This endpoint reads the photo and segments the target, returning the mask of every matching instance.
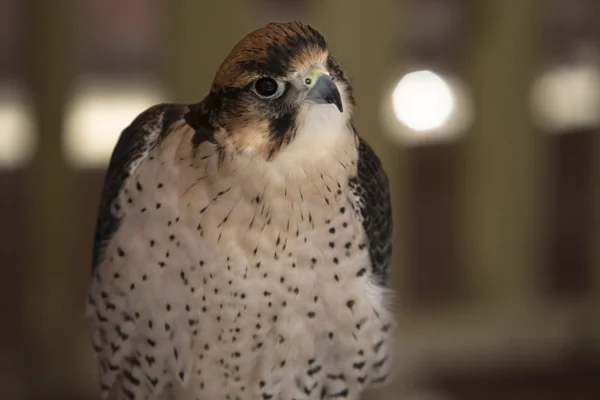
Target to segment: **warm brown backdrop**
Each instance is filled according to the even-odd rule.
[[[323,32],[354,83],[358,103],[357,127],[382,157],[391,179],[396,224],[393,287],[398,290],[400,326],[396,358],[399,366],[393,386],[373,394],[374,399],[600,399],[600,136],[596,125],[566,129],[552,136],[533,123],[529,100],[533,83],[549,63],[569,58],[572,47],[584,40],[597,52],[600,15],[597,2],[582,0],[420,0],[422,11],[413,0],[230,0],[218,1],[104,0],[1,0],[0,5],[0,85],[15,84],[26,90],[32,101],[32,119],[38,140],[36,155],[24,167],[0,169],[0,397],[7,399],[96,399],[95,369],[83,316],[83,301],[89,276],[94,219],[103,177],[103,168],[78,168],[65,161],[62,142],[65,117],[79,77],[88,76],[126,80],[150,73],[173,101],[190,102],[202,99],[222,58],[242,35],[270,20],[304,19]],[[475,123],[457,140],[414,147],[401,145],[385,137],[380,117],[381,102],[395,71],[411,68],[412,64],[449,71],[461,77],[473,95]],[[460,13],[459,23],[442,29],[451,12]]]

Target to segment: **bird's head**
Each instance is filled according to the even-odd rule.
[[[262,156],[268,160],[275,158],[280,152],[302,136],[328,135],[327,131],[347,129],[354,103],[349,82],[338,64],[329,53],[325,40],[321,34],[311,27],[298,22],[286,23],[272,23],[249,34],[238,43],[224,60],[216,74],[209,94],[201,103],[191,106],[186,121],[196,130],[195,141],[211,140],[225,148],[238,153],[246,152]],[[319,141],[318,136],[306,140]]]

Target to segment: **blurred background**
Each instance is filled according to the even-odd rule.
[[[372,399],[443,400],[484,399],[600,399],[600,2],[593,0],[243,0],[202,1],[182,0],[0,0],[0,383],[2,399],[95,399],[98,383],[82,309],[91,269],[91,245],[99,195],[108,158],[121,130],[143,109],[161,101],[196,102],[204,97],[220,62],[243,35],[267,22],[300,19],[324,32],[332,51],[352,79],[359,104],[355,122],[360,133],[376,148],[389,174],[394,203],[395,245],[392,285],[397,291],[399,326],[394,383],[365,397]]]

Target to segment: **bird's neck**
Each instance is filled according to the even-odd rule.
[[[309,122],[300,124],[294,140],[280,151],[276,156],[269,160],[249,154],[244,154],[230,158],[232,165],[227,169],[243,176],[243,180],[261,179],[270,186],[284,188],[293,185],[301,186],[311,184],[323,176],[330,176],[333,180],[345,181],[356,172],[357,149],[358,143],[351,124],[343,123],[327,125],[323,124],[315,126]]]
[[[191,202],[199,201],[198,206],[202,205],[205,198],[212,198],[226,191],[231,190],[230,196],[235,192],[235,200],[257,205],[256,198],[271,202],[282,202],[288,204],[277,208],[281,210],[293,209],[294,204],[304,203],[307,207],[310,203],[331,202],[332,210],[339,200],[347,195],[349,177],[356,175],[358,154],[357,147],[358,140],[350,123],[328,125],[328,129],[317,129],[309,124],[301,126],[293,142],[282,150],[271,160],[252,153],[230,153],[223,149],[218,150],[215,145],[204,143],[195,150],[192,164],[188,157],[181,157],[180,167],[183,173],[180,177],[182,190],[189,191]],[[202,191],[194,194],[198,190]]]

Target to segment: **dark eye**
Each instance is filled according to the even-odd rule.
[[[279,87],[278,82],[271,78],[265,77],[266,78],[261,78],[255,81],[254,86],[254,91],[260,96],[264,98],[270,98],[275,96],[279,91]]]

